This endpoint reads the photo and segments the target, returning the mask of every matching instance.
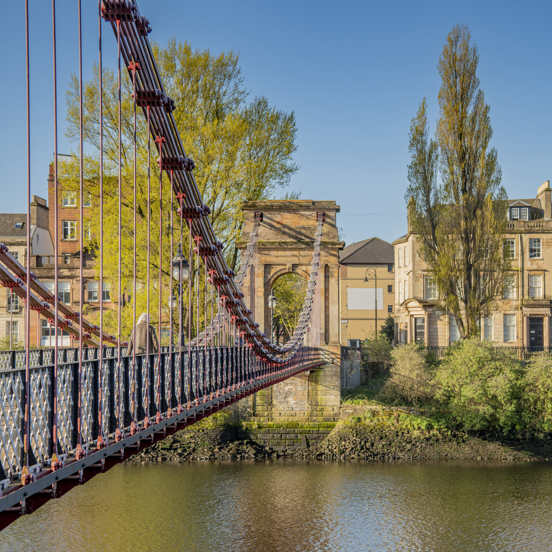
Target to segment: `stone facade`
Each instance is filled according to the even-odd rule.
[[[340,392],[338,280],[338,253],[344,244],[339,239],[336,223],[336,215],[340,208],[332,201],[288,200],[275,200],[249,203],[244,206],[244,222],[241,241],[237,246],[243,251],[247,245],[253,226],[256,212],[263,212],[263,220],[259,228],[257,253],[252,265],[250,276],[246,278],[242,290],[247,304],[266,335],[270,335],[270,312],[267,303],[273,285],[277,278],[287,273],[296,273],[308,279],[312,260],[314,240],[317,226],[317,213],[325,212],[325,220],[322,231],[319,291],[316,295],[313,314],[314,323],[308,338],[309,345],[322,348],[333,361],[317,369],[286,380],[241,401],[239,406],[241,419],[252,422],[285,424],[295,422],[326,423],[335,422],[339,417]]]
[[[507,231],[504,237],[505,250],[512,260],[512,271],[496,310],[488,319],[481,321],[481,338],[493,341],[501,345],[539,350],[551,348],[550,320],[552,309],[552,207],[550,184],[548,180],[538,188],[537,195],[534,199],[509,200]],[[460,338],[454,318],[436,307],[435,300],[436,292],[427,273],[425,264],[418,254],[416,236],[410,232],[393,243],[395,250],[395,339],[397,343],[418,341],[432,347],[445,347]]]

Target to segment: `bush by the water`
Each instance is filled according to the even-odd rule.
[[[383,396],[392,400],[402,400],[417,405],[430,402],[434,398],[433,379],[433,364],[423,348],[419,344],[412,343],[405,345],[401,345],[392,350],[392,364],[390,370],[390,376],[382,391]]]
[[[467,339],[451,347],[447,354],[437,367],[434,380],[437,400],[444,404],[458,422],[466,429],[475,430],[493,428],[508,430],[514,428],[520,429],[523,424],[521,405],[524,384],[522,363],[515,357],[514,353],[503,348],[495,348],[490,343],[474,339]]]
[[[514,351],[474,338],[458,342],[449,348],[444,358],[439,360],[417,344],[400,345],[392,350],[389,372],[376,379],[378,386],[368,389],[368,383],[363,388],[363,393],[357,397],[352,390],[349,399],[354,403],[362,399],[390,404],[404,404],[416,406],[430,406],[453,419],[457,425],[467,430],[528,430],[532,432],[552,432],[552,359],[544,354],[537,355],[528,361],[518,360]]]
[[[532,360],[526,367],[524,391],[522,405],[525,423],[534,429],[547,432],[552,431],[552,359],[541,353]]]

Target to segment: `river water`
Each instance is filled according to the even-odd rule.
[[[256,551],[459,551],[465,552],[516,551],[552,551],[552,466],[544,463],[505,464],[469,463],[372,464],[366,463],[303,463],[287,461],[265,462],[191,463],[179,465],[120,465],[14,523],[0,534],[0,551],[76,551],[85,550],[118,551]]]

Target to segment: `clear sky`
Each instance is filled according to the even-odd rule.
[[[139,0],[140,11],[152,22],[151,38],[163,45],[171,37],[190,42],[194,48],[238,52],[245,83],[252,96],[265,95],[273,106],[296,114],[298,129],[296,161],[301,166],[288,189],[300,192],[303,199],[334,200],[342,207],[337,219],[347,245],[376,235],[391,242],[406,232],[405,193],[407,178],[409,124],[423,96],[427,97],[433,130],[438,116],[437,97],[440,81],[436,66],[447,34],[457,22],[467,24],[480,51],[479,79],[491,109],[491,120],[505,187],[509,197],[535,197],[538,185],[552,177],[550,124],[552,113],[551,42],[550,26],[552,3],[548,1],[435,0],[386,2],[307,0],[264,2],[250,0],[190,2],[183,0]],[[0,93],[0,172],[1,213],[26,211],[26,157],[24,1],[2,3],[3,30],[0,38],[2,66]],[[53,155],[53,104],[51,26],[51,3],[47,0],[30,0],[32,193],[45,197],[48,165]],[[77,1],[57,0],[58,34],[58,119],[62,131],[65,120],[65,91],[71,71],[78,71]],[[89,79],[93,62],[97,59],[97,0],[83,0],[84,74]],[[105,62],[115,68],[116,44],[110,26],[103,24]],[[60,132],[58,152],[70,153],[73,147]]]

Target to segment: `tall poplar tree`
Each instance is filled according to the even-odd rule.
[[[417,235],[420,252],[437,287],[441,306],[454,314],[462,338],[478,335],[480,319],[490,314],[503,291],[504,276],[510,265],[503,255],[503,237],[506,227],[506,193],[501,184],[501,173],[496,150],[489,146],[492,134],[489,112],[476,72],[479,61],[478,46],[470,43],[471,35],[466,26],[456,25],[448,36],[439,60],[438,68],[442,81],[438,97],[440,110],[435,139],[429,139],[426,99],[422,102],[411,124],[409,148],[411,159],[408,169],[409,185],[405,196],[408,206],[411,228]]]

